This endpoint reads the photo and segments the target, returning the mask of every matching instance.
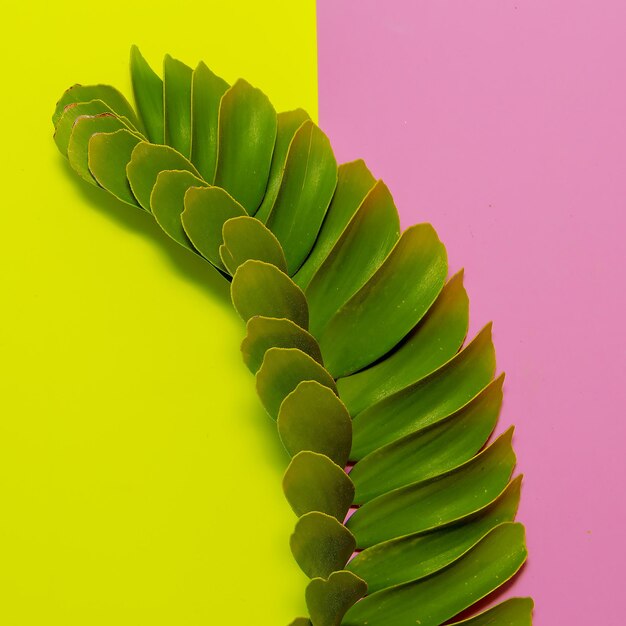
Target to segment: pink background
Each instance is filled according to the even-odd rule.
[[[535,625],[623,625],[626,508],[624,497],[626,472],[624,286],[624,238],[626,189],[626,2],[603,0],[487,0],[429,1],[318,0],[320,123],[329,134],[341,162],[364,156],[375,175],[384,179],[394,193],[405,226],[418,221],[432,221],[448,248],[452,271],[464,266],[472,307],[472,333],[493,318],[500,369],[508,373],[500,430],[515,422],[518,470],[526,475],[520,519],[527,524],[530,559],[522,574],[505,595],[531,595],[536,599]]]

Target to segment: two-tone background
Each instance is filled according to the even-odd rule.
[[[207,2],[20,3],[4,10],[2,27],[1,269],[0,388],[0,623],[7,626],[280,625],[302,613],[305,579],[291,559],[287,541],[295,520],[281,494],[280,478],[287,461],[237,351],[244,329],[230,308],[226,285],[203,263],[166,238],[146,215],[108,199],[72,176],[52,142],[51,110],[64,89],[75,82],[112,82],[129,95],[128,52],[135,42],[155,66],[167,52],[192,65],[202,59],[229,81],[242,76],[265,90],[279,110],[305,106],[329,135],[341,162],[362,156],[393,191],[404,224],[431,221],[448,249],[452,272],[464,266],[472,313],[472,333],[492,319],[499,366],[508,375],[500,430],[515,422],[518,471],[526,474],[520,516],[527,526],[530,559],[521,576],[503,593],[535,596],[537,626],[584,625],[620,626],[624,621],[626,433],[624,215],[626,200],[626,5],[618,1],[548,0],[330,0]]]

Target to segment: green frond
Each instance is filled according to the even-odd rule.
[[[137,112],[120,92],[108,85],[73,86],[64,93],[53,112],[54,142],[80,177],[131,206],[151,213],[162,230],[184,248],[210,262],[231,285],[232,302],[247,331],[241,347],[244,362],[255,376],[257,392],[291,459],[283,480],[283,491],[298,519],[289,543],[295,560],[310,580],[305,593],[309,616],[296,618],[291,626],[441,626],[514,577],[526,558],[524,528],[515,521],[522,477],[511,479],[515,464],[511,428],[488,446],[502,403],[503,375],[494,380],[496,365],[490,324],[464,347],[470,310],[461,272],[447,280],[447,251],[430,224],[417,224],[401,233],[397,210],[387,185],[375,179],[362,160],[338,165],[328,138],[302,109],[277,113],[266,95],[242,79],[230,85],[201,62],[194,69],[167,55],[161,78],[133,46],[130,67]],[[532,618],[533,600],[515,597],[469,619],[456,622],[456,626],[529,626]]]

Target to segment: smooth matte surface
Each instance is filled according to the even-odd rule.
[[[7,626],[192,626],[215,624],[286,624],[305,612],[305,578],[291,555],[288,538],[296,522],[280,486],[287,459],[272,421],[265,415],[238,349],[246,329],[231,307],[226,283],[209,266],[167,237],[148,214],[110,198],[77,178],[55,149],[51,119],[56,101],[72,83],[110,82],[130,97],[129,47],[136,42],[157,71],[166,52],[193,66],[201,59],[232,82],[240,75],[264,89],[280,110],[305,106],[316,116],[315,6],[308,0],[294,13],[284,1],[222,3],[120,2],[105,3],[11,3],[5,7],[2,20],[3,96],[0,104],[3,133],[0,174],[2,194],[0,349],[0,623]]]
[[[535,626],[598,624],[620,626],[624,623],[623,565],[626,559],[624,480],[626,473],[624,286],[624,232],[626,208],[626,6],[622,1],[508,0],[400,0],[382,5],[374,0],[318,0],[320,124],[329,135],[340,162],[363,156],[375,175],[384,179],[393,193],[405,227],[418,221],[431,221],[447,247],[452,271],[465,266],[473,333],[493,318],[499,369],[507,371],[504,406],[499,431],[514,423],[518,470],[525,474],[519,519],[527,524],[529,560],[520,577],[503,595],[532,594],[536,601]]]

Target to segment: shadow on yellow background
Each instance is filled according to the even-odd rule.
[[[304,613],[304,577],[292,560],[287,541],[296,521],[282,495],[280,481],[288,459],[255,395],[253,379],[241,362],[238,348],[245,329],[229,305],[227,284],[206,264],[165,237],[148,215],[111,199],[73,176],[52,142],[51,113],[63,90],[75,82],[115,84],[129,96],[128,53],[134,42],[156,68],[166,52],[192,65],[201,59],[230,82],[241,75],[266,91],[279,111],[302,106],[317,115],[315,21],[314,2],[239,2],[126,2],[11,5],[5,12],[1,45],[4,62],[2,109],[2,297],[0,404],[0,623],[6,626],[281,625]]]

